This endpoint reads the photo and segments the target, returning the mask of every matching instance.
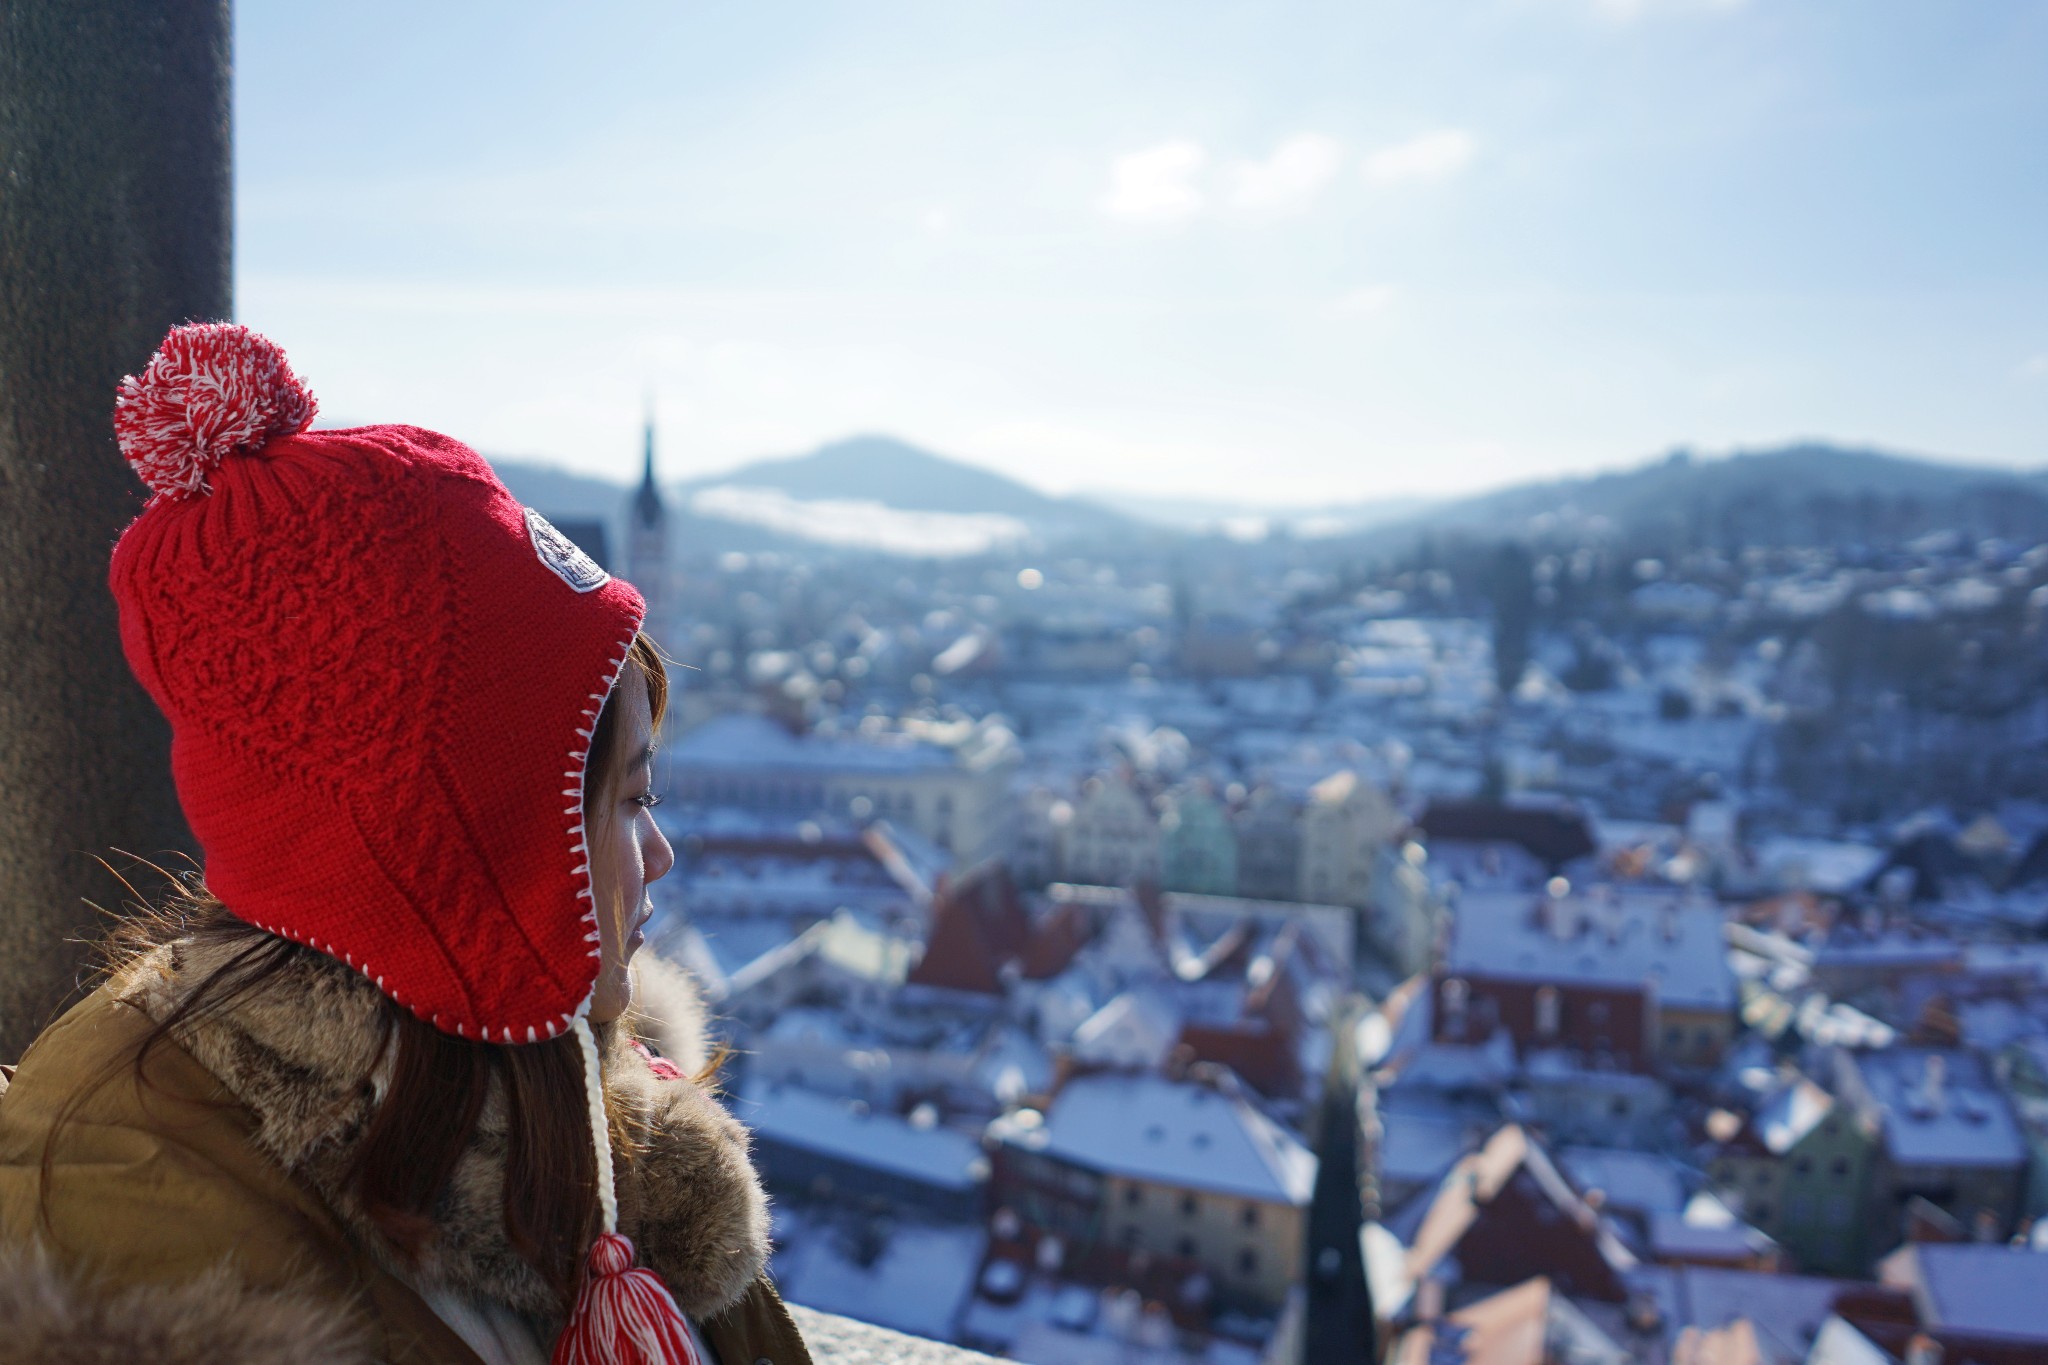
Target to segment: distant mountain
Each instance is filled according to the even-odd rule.
[[[808,544],[918,557],[959,555],[1075,537],[1144,534],[1147,528],[1118,512],[1082,500],[1052,497],[1002,475],[883,436],[862,436],[831,443],[805,455],[756,461],[727,472],[688,480],[669,489],[679,541],[693,553],[799,548]],[[493,463],[517,497],[550,517],[602,517],[614,546],[624,546],[627,487],[541,465],[499,459]]]
[[[756,461],[727,472],[690,481],[685,492],[716,485],[772,489],[806,501],[874,501],[899,510],[968,514],[999,514],[1040,521],[1086,521],[1123,520],[1118,514],[1090,503],[1047,495],[1007,476],[882,435],[861,435],[829,443],[807,454]]]
[[[951,556],[1080,537],[1142,534],[1140,525],[1118,512],[1083,500],[1051,496],[993,471],[931,452],[889,436],[865,435],[830,443],[806,455],[762,460],[678,486],[678,492],[694,515],[761,527],[795,539],[911,556]]]
[[[1386,539],[1432,532],[1461,532],[1490,537],[1596,533],[1639,542],[1667,538],[1690,544],[1892,543],[1939,530],[2010,537],[2048,537],[2048,470],[2014,471],[1811,442],[1708,458],[1682,450],[1637,468],[1605,474],[1523,484],[1442,504],[1384,529]]]
[[[1606,537],[1646,546],[1896,542],[1933,532],[2048,539],[2048,472],[1996,469],[1813,442],[1715,457],[1679,451],[1631,470],[1522,484],[1447,502],[1396,500],[1316,508],[1271,508],[1130,492],[1055,498],[1005,476],[883,436],[862,436],[829,444],[806,455],[763,460],[674,486],[671,505],[679,541],[694,554],[830,546],[916,556],[971,554],[1058,539],[1206,534],[1259,517],[1295,532],[1388,551],[1428,534],[1462,534],[1490,538]],[[626,486],[539,464],[497,459],[492,462],[519,500],[553,518],[602,518],[614,548],[625,545]]]
[[[1246,522],[1262,522],[1271,527],[1283,527],[1297,534],[1326,535],[1357,531],[1417,516],[1442,500],[1422,497],[1398,497],[1322,507],[1234,502],[1217,499],[1165,496],[1122,490],[1090,490],[1085,496],[1087,500],[1159,526],[1190,532],[1209,532]]]

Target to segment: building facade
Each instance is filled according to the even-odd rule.
[[[1096,776],[1085,782],[1062,835],[1061,874],[1069,882],[1125,888],[1149,881],[1156,882],[1160,874],[1161,836],[1156,816],[1142,795],[1128,782],[1117,776]]]
[[[1325,778],[1312,788],[1301,816],[1298,898],[1314,902],[1365,909],[1371,902],[1375,864],[1381,850],[1396,841],[1407,822],[1387,796],[1354,771],[1346,770]]]
[[[1062,1237],[1085,1260],[1093,1250],[1120,1264],[1136,1257],[1182,1263],[1208,1277],[1218,1305],[1272,1313],[1301,1279],[1306,1215],[1316,1173],[1316,1156],[1237,1093],[1234,1086],[1125,1073],[1100,1073],[1070,1080],[1044,1112],[1024,1110],[1005,1116],[988,1130],[994,1151],[992,1197],[1043,1231]]]
[[[1262,785],[1254,789],[1233,816],[1232,824],[1237,846],[1238,895],[1251,899],[1287,901],[1301,898],[1301,804],[1280,788]]]
[[[1220,896],[1236,895],[1238,884],[1237,846],[1225,807],[1207,788],[1192,785],[1169,794],[1160,817],[1161,839],[1161,884],[1168,891]]]
[[[674,740],[665,751],[672,789],[679,801],[794,816],[830,814],[863,823],[882,819],[930,840],[963,865],[1006,854],[1012,832],[1010,778],[1018,760],[1015,740],[998,726],[976,726],[944,743],[906,730],[835,735],[797,734],[767,717],[735,712],[714,718]]]
[[[1709,1139],[1715,1143],[1706,1167],[1717,1188],[1744,1219],[1779,1242],[1804,1273],[1857,1277],[1867,1271],[1864,1210],[1876,1137],[1863,1118],[1808,1079],[1800,1076],[1762,1100],[1747,1119],[1725,1110],[1709,1117]]]

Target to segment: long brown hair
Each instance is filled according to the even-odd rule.
[[[533,1044],[501,1045],[468,1041],[440,1032],[385,998],[379,1012],[380,1040],[372,1071],[389,1055],[391,1077],[344,1177],[370,1218],[405,1259],[416,1259],[435,1234],[430,1211],[471,1141],[492,1089],[502,1090],[507,1120],[504,1213],[508,1242],[557,1293],[565,1311],[575,1298],[597,1213],[596,1167],[579,1046],[572,1034]],[[225,1009],[316,952],[237,919],[194,875],[172,878],[170,894],[154,902],[138,898],[105,939],[106,971],[177,938],[236,947],[226,964],[200,983],[144,1036],[132,1060],[136,1081],[148,1086],[145,1065],[152,1051],[179,1030]],[[593,732],[585,788],[586,818],[600,825],[612,816],[625,763],[615,708],[606,702]],[[668,679],[660,652],[643,633],[633,640],[616,686],[643,681],[657,732],[667,705]],[[74,1109],[111,1075],[75,1093],[51,1130],[43,1156],[43,1196],[47,1199],[55,1136]],[[610,1120],[614,1144],[632,1150],[616,1117]]]

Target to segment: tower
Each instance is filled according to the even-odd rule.
[[[643,477],[628,505],[626,575],[647,601],[649,623],[660,628],[673,604],[671,590],[672,570],[668,537],[668,510],[661,495],[655,473],[655,427],[651,403],[645,420]]]

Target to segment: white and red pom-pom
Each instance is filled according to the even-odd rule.
[[[228,454],[251,449],[273,437],[304,431],[318,409],[313,395],[295,378],[280,347],[244,326],[225,323],[197,323],[173,328],[141,374],[125,377],[117,393],[114,421],[119,447],[146,484],[157,494],[180,497],[209,491],[208,476]]]
[[[550,1365],[702,1365],[679,1307],[656,1273],[633,1265],[634,1251],[631,1241],[614,1231],[599,1235],[590,1252],[589,1273],[569,1319],[554,1348]]]

